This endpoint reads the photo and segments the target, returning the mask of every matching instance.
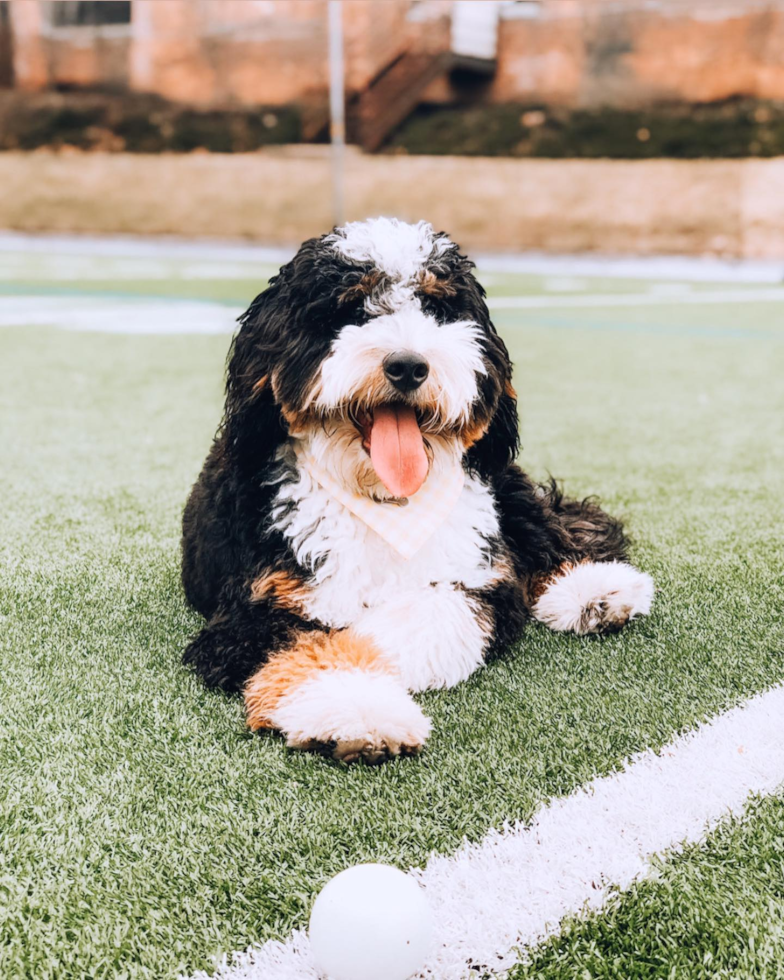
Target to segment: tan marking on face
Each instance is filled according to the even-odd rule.
[[[367,409],[382,403],[389,398],[390,386],[383,372],[383,368],[380,364],[376,370],[368,374],[361,389],[356,392],[352,400],[358,408]]]
[[[251,583],[251,601],[258,601],[269,600],[277,607],[300,613],[303,608],[303,604],[308,597],[309,591],[303,580],[282,570],[264,572]]]
[[[489,425],[488,422],[475,423],[469,425],[462,430],[460,436],[465,450],[469,449],[476,443],[481,440],[486,433]]]
[[[359,282],[351,286],[342,293],[338,298],[338,304],[341,305],[370,295],[373,291],[384,279],[384,275],[381,271],[376,269],[365,274]]]
[[[244,691],[247,725],[253,730],[273,727],[270,718],[280,700],[320,671],[337,669],[381,673],[396,675],[396,670],[368,638],[358,636],[349,629],[329,632],[311,631],[299,633],[290,648],[274,654],[247,682]]]
[[[308,417],[306,413],[295,410],[283,404],[279,405],[281,414],[288,427],[289,435],[294,436],[299,436],[306,430],[308,422]]]

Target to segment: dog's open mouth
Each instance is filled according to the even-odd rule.
[[[407,497],[412,495],[420,488],[428,474],[429,463],[415,407],[399,403],[385,403],[362,413],[360,424],[363,436],[363,444],[369,453],[375,472],[388,491],[395,497]]]

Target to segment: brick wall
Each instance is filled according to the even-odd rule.
[[[542,0],[536,17],[502,19],[500,28],[498,70],[486,97],[494,102],[535,101],[573,106],[618,105],[632,107],[666,101],[703,102],[722,100],[736,95],[784,100],[784,2],[780,0],[656,0],[644,3],[639,0]]]
[[[739,95],[784,100],[784,0],[527,0],[505,10],[500,25],[498,67],[494,78],[476,97],[493,102],[538,102],[571,106],[644,106],[664,101],[705,102]],[[15,85],[22,89],[97,87],[156,93],[171,99],[213,105],[325,102],[327,83],[326,0],[134,0],[132,23],[103,28],[53,27],[50,0],[1,0],[9,5],[13,30]],[[345,0],[344,9],[348,90],[357,92],[412,40],[421,47],[445,44],[444,15],[450,8],[449,0],[425,0],[434,15],[407,22],[410,0]],[[443,79],[428,91],[430,100],[453,100],[459,93]]]
[[[322,0],[133,0],[131,24],[106,27],[54,27],[48,0],[9,0],[15,45],[14,62],[17,88],[35,91],[49,88],[94,87],[156,93],[172,100],[222,106],[233,103],[270,105],[325,100],[327,87],[326,3]],[[347,84],[349,91],[363,87],[406,43],[405,18],[409,0],[352,0],[343,8],[346,39]]]
[[[12,87],[13,81],[13,63],[12,42],[9,12],[8,0],[0,0],[0,88]]]

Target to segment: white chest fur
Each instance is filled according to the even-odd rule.
[[[285,484],[278,493],[275,524],[289,540],[299,563],[313,573],[313,586],[306,612],[329,626],[341,628],[355,624],[366,611],[395,601],[401,594],[424,590],[433,585],[455,583],[471,589],[484,587],[498,577],[489,554],[488,541],[498,534],[498,519],[491,491],[475,477],[467,476],[461,496],[448,518],[413,557],[407,561],[360,519],[349,511],[324,490],[304,471],[297,482]]]

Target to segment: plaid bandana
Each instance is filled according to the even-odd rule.
[[[314,458],[299,445],[295,444],[297,458],[300,465],[322,488],[374,531],[407,560],[414,556],[445,521],[458,501],[464,485],[465,474],[459,461],[437,477],[428,476],[421,488],[411,497],[382,502],[348,491],[323,469]]]

